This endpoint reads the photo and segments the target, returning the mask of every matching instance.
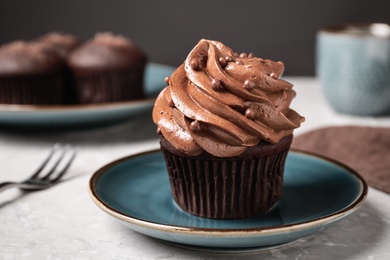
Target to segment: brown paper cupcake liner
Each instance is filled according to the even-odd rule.
[[[272,208],[282,195],[284,166],[288,150],[281,151],[273,155],[263,156],[255,159],[245,160],[232,158],[213,160],[201,160],[194,158],[181,157],[162,148],[163,154],[166,161],[173,197],[178,206],[188,213],[202,217],[220,219],[233,219],[246,218],[265,213]]]
[[[62,104],[64,100],[64,93],[65,89],[63,76],[61,73],[48,76],[28,76],[20,77],[22,76],[14,77],[10,76],[6,77],[0,77],[0,103],[7,104],[37,104],[41,105],[45,104]]]
[[[131,72],[114,72],[97,74],[92,76],[74,77],[74,84],[76,96],[79,103],[95,103],[114,102],[140,99],[144,98],[143,85],[143,71],[133,71]]]

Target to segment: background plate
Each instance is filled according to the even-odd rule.
[[[322,157],[296,151],[291,151],[288,156],[285,169],[284,196],[272,210],[264,215],[256,217],[238,220],[219,220],[202,218],[191,215],[183,211],[174,203],[171,193],[164,160],[160,151],[153,151],[124,158],[111,163],[97,171],[90,180],[90,193],[93,200],[100,208],[132,229],[143,234],[172,243],[177,243],[215,251],[211,248],[251,251],[255,248],[270,248],[291,242],[316,232],[352,213],[363,203],[367,195],[367,184],[356,172],[341,164]]]
[[[50,105],[46,106],[36,105],[14,105],[0,104],[0,124],[9,126],[48,127],[59,127],[81,125],[88,125],[101,124],[122,121],[128,119],[132,116],[152,107],[154,103],[154,99],[157,95],[165,86],[164,78],[171,75],[174,70],[171,66],[153,63],[149,63],[146,68],[144,86],[147,99],[131,101],[99,104],[84,105]]]

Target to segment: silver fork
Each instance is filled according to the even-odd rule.
[[[62,146],[56,143],[51,149],[49,154],[36,171],[27,179],[21,182],[6,182],[0,183],[0,192],[12,187],[16,187],[20,188],[24,190],[39,190],[48,188],[58,183],[67,171],[74,159],[76,155],[76,151],[69,145]],[[52,159],[53,157],[54,163],[51,167],[47,172],[43,173],[44,169],[49,163]],[[65,157],[67,157],[66,161],[63,165],[61,169],[56,171],[57,168]],[[57,157],[59,158],[54,158],[57,153],[61,154]]]

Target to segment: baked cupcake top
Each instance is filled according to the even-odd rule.
[[[176,149],[190,156],[195,156],[205,151],[217,157],[225,157],[236,156],[244,152],[248,147],[256,145],[262,140],[272,143],[276,143],[282,138],[291,134],[295,128],[299,127],[304,118],[289,107],[292,100],[295,95],[292,84],[280,79],[284,71],[284,63],[254,57],[253,54],[238,54],[220,42],[202,39],[189,54],[185,61],[166,81],[168,85],[159,95],[156,100],[153,111],[153,120],[158,126],[158,130]]]
[[[4,76],[25,75],[33,75],[45,73],[56,72],[63,69],[64,62],[54,49],[46,44],[37,42],[15,41],[0,46],[0,75]]]
[[[142,67],[146,64],[147,58],[145,53],[129,39],[123,36],[118,35],[114,35],[110,33],[97,33],[93,39],[86,42],[74,50],[69,56],[67,60],[69,65],[77,75],[85,75],[114,70],[126,70],[128,69]]]
[[[70,51],[71,51],[81,43],[81,42],[78,38],[73,35],[59,32],[50,32],[36,39],[37,43],[38,42],[46,43],[52,46],[58,52],[61,57],[65,58]]]

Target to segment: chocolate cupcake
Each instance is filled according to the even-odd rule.
[[[11,104],[62,104],[64,97],[64,60],[58,55],[56,51],[47,44],[35,42],[16,41],[0,46],[0,103]]]
[[[52,32],[45,34],[36,39],[35,41],[45,43],[53,47],[62,58],[66,59],[67,55],[81,43],[81,42],[77,37],[73,35],[60,32]]]
[[[37,42],[45,43],[49,45],[66,61],[68,54],[82,43],[77,37],[73,35],[60,32],[50,32],[36,39]],[[68,66],[66,66],[65,71],[65,83],[64,81],[65,87],[65,103],[70,104],[77,103],[76,97],[75,86],[73,85],[73,81],[71,72]]]
[[[234,219],[251,217],[269,211],[281,197],[283,193],[283,176],[285,160],[291,143],[293,130],[305,119],[289,107],[292,99],[295,95],[292,84],[280,79],[284,69],[284,63],[259,58],[243,53],[239,55],[218,41],[201,40],[190,53],[184,63],[166,81],[168,85],[157,97],[153,111],[153,120],[158,126],[158,131],[161,135],[161,147],[166,163],[174,200],[184,211],[202,217],[222,219]]]
[[[79,103],[98,103],[133,100],[144,98],[143,84],[144,72],[147,60],[145,53],[130,40],[122,36],[116,36],[110,33],[99,33],[91,40],[83,44],[74,50],[68,57],[67,61],[73,76],[77,99]]]

